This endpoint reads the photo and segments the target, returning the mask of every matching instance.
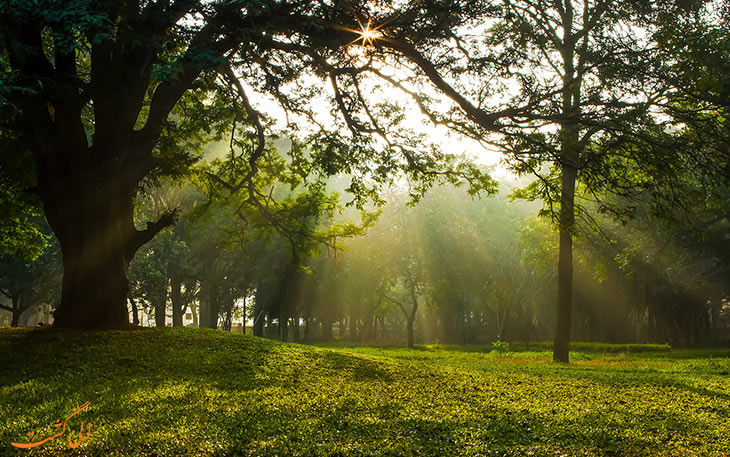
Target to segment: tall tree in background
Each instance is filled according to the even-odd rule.
[[[502,150],[514,170],[521,174],[535,174],[537,180],[515,196],[545,201],[546,211],[560,227],[559,238],[557,320],[554,343],[554,360],[567,363],[571,328],[573,269],[572,245],[576,230],[576,215],[588,216],[579,201],[595,200],[603,190],[631,198],[645,187],[650,176],[660,179],[658,164],[671,162],[666,149],[655,147],[642,132],[646,130],[661,134],[662,129],[651,115],[653,107],[664,101],[661,84],[635,79],[635,74],[624,70],[628,61],[637,61],[648,41],[637,30],[638,19],[653,12],[651,5],[640,3],[620,3],[598,0],[506,0],[493,3],[481,20],[472,22],[472,31],[452,36],[451,46],[438,47],[442,58],[436,66],[428,56],[404,43],[385,41],[384,46],[394,48],[420,66],[422,79],[429,81],[453,100],[458,109],[445,112],[415,91],[410,91],[434,122],[443,124],[488,146]],[[630,214],[630,208],[604,203],[600,208],[621,218]],[[451,80],[441,78],[437,68],[450,68]],[[397,81],[391,78],[396,86],[412,85],[414,78]]]
[[[521,97],[544,99],[516,130],[508,127],[514,149],[510,151],[519,172],[532,172],[541,176],[524,195],[530,198],[540,197],[552,208],[554,203],[558,208],[556,220],[559,225],[559,236],[557,316],[553,350],[555,361],[567,362],[571,329],[573,292],[573,238],[575,234],[576,192],[579,170],[589,179],[596,181],[611,179],[611,176],[596,176],[606,169],[609,162],[602,156],[590,157],[590,148],[598,133],[606,133],[609,129],[626,130],[621,124],[624,120],[633,120],[645,115],[647,105],[629,102],[634,94],[620,90],[631,85],[609,87],[605,69],[615,60],[629,58],[626,47],[609,45],[617,39],[618,25],[633,13],[606,1],[580,1],[567,0],[554,2],[503,1],[506,17],[490,40],[508,39],[518,51],[515,62],[523,74],[534,75],[522,77]],[[551,165],[547,176],[541,174],[544,161]],[[643,97],[637,101],[645,102]]]

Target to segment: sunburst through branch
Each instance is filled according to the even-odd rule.
[[[359,43],[360,46],[365,47],[375,47],[375,41],[381,38],[382,34],[379,30],[380,26],[372,27],[371,21],[368,21],[367,25],[364,25],[358,21],[360,28],[359,30],[349,29],[345,29],[357,34],[359,38],[357,38],[350,43],[351,44]]]

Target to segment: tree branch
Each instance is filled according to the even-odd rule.
[[[159,232],[175,223],[178,217],[178,209],[174,209],[174,210],[166,212],[157,220],[153,222],[151,221],[147,222],[147,228],[143,230],[136,230],[129,247],[129,258],[142,246],[154,238]]]

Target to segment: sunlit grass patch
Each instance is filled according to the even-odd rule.
[[[494,353],[486,348],[429,347],[410,350],[394,347],[316,347],[283,344],[253,337],[207,330],[170,328],[125,332],[69,333],[50,330],[0,331],[2,365],[15,367],[0,374],[0,455],[30,455],[28,451],[13,449],[8,443],[26,438],[27,432],[48,433],[56,419],[63,418],[85,401],[92,401],[88,410],[73,418],[92,424],[91,437],[73,452],[61,437],[34,449],[31,455],[168,456],[281,455],[488,455],[720,456],[730,454],[730,390],[725,373],[730,367],[724,352],[697,352],[705,358],[692,357],[692,351],[670,352],[615,353],[591,352],[573,353],[575,362],[569,365],[552,364],[549,351]]]

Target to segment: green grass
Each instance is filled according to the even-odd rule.
[[[672,350],[669,344],[614,344],[587,342],[570,342],[570,351],[581,352],[625,353],[624,352],[632,353],[645,352],[662,352]],[[532,342],[528,344],[524,342],[516,342],[510,343],[510,349],[514,351],[552,351],[553,344],[550,340],[545,342]]]
[[[719,456],[730,454],[730,351],[668,351],[633,353],[575,352],[570,366],[551,364],[549,352],[491,353],[474,346],[463,352],[452,347],[425,346],[412,350],[390,347],[317,347],[282,344],[253,337],[208,330],[171,328],[89,333],[77,333],[48,330],[0,330],[0,455],[198,456],[239,455],[444,455]],[[29,451],[10,447],[10,441],[30,441],[26,434],[34,430],[38,439],[51,435],[56,419],[66,417],[87,400],[92,405],[68,421],[75,434],[82,421],[92,426],[89,439],[74,451],[67,446],[69,433]]]

